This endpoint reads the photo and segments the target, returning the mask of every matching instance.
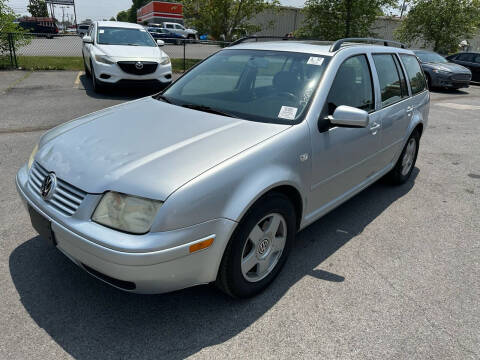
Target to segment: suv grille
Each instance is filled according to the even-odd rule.
[[[158,64],[159,63],[153,62],[144,62],[126,61],[124,62],[119,62],[117,63],[122,70],[127,73],[137,75],[145,75],[153,73],[157,70]],[[140,68],[137,67],[137,64],[142,64],[142,67]]]
[[[87,193],[69,184],[58,178],[57,179],[57,185],[54,191],[53,197],[47,202],[53,207],[65,215],[70,216],[74,214],[84,199]],[[30,171],[29,182],[30,189],[37,195],[41,196],[41,185],[49,172],[36,162],[34,162]]]

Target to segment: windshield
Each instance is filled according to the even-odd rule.
[[[97,40],[98,44],[109,45],[120,45],[143,46],[148,46],[152,47],[157,46],[149,33],[144,29],[114,28],[116,27],[99,27],[98,32],[98,38]]]
[[[322,56],[310,54],[274,51],[252,50],[224,50],[209,58],[182,77],[164,92],[162,98],[177,105],[206,110],[206,108],[248,120],[289,124],[299,122],[304,115],[328,62],[328,58]]]
[[[428,62],[435,63],[447,63],[448,61],[442,56],[436,53],[432,52],[415,52],[416,56],[424,63],[430,63]]]

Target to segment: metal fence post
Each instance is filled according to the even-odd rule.
[[[15,68],[18,68],[17,55],[16,57],[15,43],[14,34],[11,34],[12,46],[13,52],[13,56],[15,64]]]
[[[186,70],[186,39],[183,39],[183,69],[185,73]]]
[[[9,52],[11,68],[12,67],[14,66],[13,56],[12,45],[12,39],[11,41],[12,34],[10,33],[8,33],[7,36],[9,48]]]

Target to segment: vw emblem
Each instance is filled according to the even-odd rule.
[[[138,61],[140,62],[136,62],[135,67],[139,70],[143,69],[144,66],[142,62]]]
[[[41,186],[41,195],[44,200],[48,200],[52,197],[57,184],[57,182],[56,175],[53,173],[49,173],[44,180]]]
[[[258,251],[260,255],[263,255],[267,249],[269,244],[269,240],[268,239],[264,239],[258,246]]]

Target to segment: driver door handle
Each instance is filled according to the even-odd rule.
[[[377,135],[376,134],[381,125],[379,123],[375,123],[375,121],[370,128],[370,132],[371,131],[373,135]]]

